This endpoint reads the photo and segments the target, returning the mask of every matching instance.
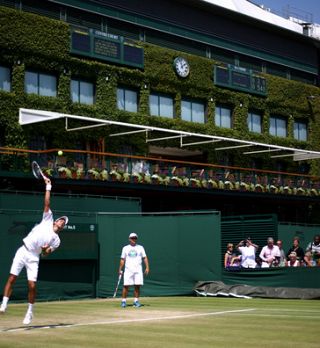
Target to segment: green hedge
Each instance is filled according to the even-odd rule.
[[[0,47],[2,52],[0,64],[12,67],[12,93],[0,92],[0,124],[5,127],[5,138],[3,146],[25,147],[30,137],[37,134],[42,134],[49,140],[48,145],[64,147],[68,144],[73,148],[76,141],[108,135],[108,128],[71,134],[68,132],[67,143],[65,133],[57,130],[56,124],[50,124],[21,128],[17,121],[18,107],[33,108],[131,122],[166,128],[172,128],[236,138],[240,137],[248,140],[316,150],[320,151],[320,98],[309,101],[307,97],[311,95],[320,96],[319,88],[314,86],[269,75],[264,75],[267,80],[268,92],[267,98],[215,87],[213,81],[213,67],[216,62],[210,59],[183,53],[189,61],[191,69],[190,75],[185,79],[178,78],[172,67],[173,60],[180,52],[140,42],[145,51],[145,67],[143,71],[96,61],[70,56],[70,30],[66,23],[32,14],[0,7]],[[52,98],[24,94],[24,71],[29,68],[54,73],[58,78],[58,97]],[[70,80],[71,76],[91,80],[96,85],[96,104],[89,106],[72,103],[70,97]],[[175,118],[150,117],[148,104],[150,91],[171,94],[175,99]],[[207,124],[198,124],[184,121],[180,119],[182,97],[203,100],[207,105]],[[125,85],[139,90],[139,113],[131,113],[118,110],[116,106],[116,85]],[[214,109],[216,104],[225,104],[233,109],[233,129],[224,129],[214,126]],[[289,134],[287,138],[278,138],[268,135],[270,114],[287,117]],[[263,113],[263,133],[259,134],[247,132],[247,115],[248,109]],[[307,120],[309,125],[309,138],[307,142],[296,141],[293,137],[293,123],[296,118]],[[133,147],[138,154],[146,154],[147,147],[142,136],[132,136]],[[212,150],[210,145],[198,147],[206,152],[210,161],[218,161],[221,155]],[[113,140],[107,145],[117,151],[118,146],[129,141],[127,137],[120,140]],[[311,161],[311,174],[319,174],[319,161]],[[234,152],[234,164],[245,164],[246,159]],[[164,146],[176,146],[176,141],[160,143]],[[272,167],[271,163],[265,160],[263,165]]]

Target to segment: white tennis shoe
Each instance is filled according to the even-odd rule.
[[[29,325],[31,322],[33,317],[33,313],[31,312],[27,312],[23,321],[24,326],[25,325]]]
[[[6,311],[6,306],[2,305],[0,307],[0,313],[5,313]]]

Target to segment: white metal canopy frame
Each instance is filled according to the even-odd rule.
[[[286,147],[273,144],[268,144],[238,139],[206,134],[194,133],[178,130],[168,129],[150,126],[121,122],[110,120],[93,118],[89,117],[66,114],[48,111],[19,108],[19,122],[21,126],[60,119],[65,119],[65,130],[69,132],[72,131],[78,131],[97,127],[110,126],[115,126],[123,128],[123,132],[114,133],[109,135],[110,137],[121,136],[140,133],[145,133],[147,143],[156,142],[173,139],[180,139],[180,147],[220,142],[227,142],[231,145],[220,147],[216,147],[215,150],[220,151],[253,147],[252,151],[244,151],[243,155],[259,154],[263,153],[270,154],[272,158],[292,157],[293,161],[299,161],[320,158],[320,152],[295,148]],[[69,120],[76,120],[85,123],[85,125],[71,128]],[[159,137],[154,137],[160,133],[164,135]],[[196,139],[198,141],[192,141]]]

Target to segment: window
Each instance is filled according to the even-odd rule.
[[[215,125],[219,127],[230,128],[231,128],[232,124],[231,113],[231,109],[219,106],[216,106],[215,111]]]
[[[137,96],[137,92],[133,90],[122,88],[117,88],[117,107],[119,110],[123,110],[133,112],[137,112],[138,110]]]
[[[94,102],[94,84],[90,83],[84,81],[73,79],[71,81],[71,92],[72,102],[77,103],[92,105]]]
[[[149,101],[150,113],[152,115],[173,118],[173,98],[169,96],[155,94],[151,94],[149,97]]]
[[[307,141],[307,123],[305,122],[299,121],[295,121],[294,124],[294,138],[298,140],[305,141]]]
[[[11,91],[11,84],[10,73],[10,69],[6,67],[0,66],[0,90],[1,90],[9,92]]]
[[[56,97],[57,93],[57,89],[56,85],[57,85],[56,77],[52,75],[44,74],[35,72],[27,71],[26,70],[25,77],[25,92],[29,94],[35,94],[43,96],[49,96]]]
[[[258,133],[262,133],[262,116],[258,114],[251,112],[248,113],[247,122],[249,131]]]
[[[181,118],[184,120],[192,122],[204,123],[205,121],[204,113],[205,107],[203,103],[193,102],[195,101],[182,100],[181,109]]]
[[[270,119],[269,133],[272,135],[280,137],[286,137],[287,135],[287,122],[284,118],[273,116],[271,116]]]

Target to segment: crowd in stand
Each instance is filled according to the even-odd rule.
[[[315,235],[312,242],[310,242],[305,250],[300,245],[298,236],[293,238],[293,244],[286,253],[283,248],[282,241],[278,240],[275,244],[272,237],[267,238],[267,243],[261,250],[259,254],[258,253],[259,246],[252,241],[250,237],[239,242],[235,247],[236,253],[234,250],[234,246],[232,243],[228,243],[226,252],[224,258],[224,266],[226,269],[247,268],[259,268],[282,267],[320,267],[320,235]]]

